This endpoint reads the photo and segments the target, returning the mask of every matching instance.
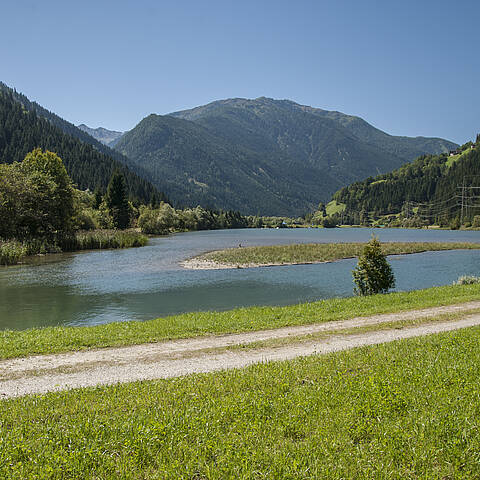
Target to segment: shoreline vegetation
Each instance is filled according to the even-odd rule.
[[[6,266],[24,263],[29,258],[39,255],[44,255],[50,253],[60,253],[100,249],[119,249],[145,246],[148,242],[148,237],[140,232],[133,230],[113,230],[101,229],[103,230],[82,231],[76,232],[70,236],[63,239],[60,245],[56,244],[49,244],[48,242],[36,239],[25,242],[13,240],[2,242],[0,240],[0,266]]]
[[[304,244],[243,247],[238,247],[210,252],[189,259],[181,263],[184,268],[191,269],[217,269],[246,268],[323,263],[358,257],[361,253],[366,243],[357,243]],[[430,251],[439,251],[464,249],[480,249],[480,243],[462,242],[384,242],[382,246],[382,252],[386,255],[400,255],[418,253]]]
[[[283,327],[315,324],[380,314],[400,312],[417,309],[451,305],[480,299],[480,283],[436,287],[415,291],[329,299],[281,307],[271,306],[259,306],[223,311],[192,312],[144,321],[117,322],[93,326],[63,326],[36,328],[25,330],[0,330],[0,359],[23,357],[34,355],[60,353],[98,348],[128,346],[177,339],[265,330]]]

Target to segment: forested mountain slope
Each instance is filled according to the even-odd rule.
[[[332,196],[337,203],[345,204],[344,217],[371,215],[376,216],[402,213],[403,217],[416,217],[429,223],[443,223],[462,214],[462,202],[463,206],[463,219],[471,219],[480,212],[480,153],[479,138],[476,144],[468,142],[457,150],[457,154],[425,155],[421,156],[417,160],[387,174],[371,177],[343,188]],[[352,223],[360,223],[358,219]]]
[[[239,145],[234,145],[213,134],[203,127],[192,122],[167,116],[150,115],[132,130],[122,137],[116,147],[151,174],[152,181],[162,182],[169,198],[173,199],[178,205],[193,205],[200,204],[207,207],[238,210],[245,214],[279,214],[283,212],[293,215],[303,212],[310,198],[314,198],[319,189],[329,188],[324,179],[319,177],[315,169],[282,155],[281,159],[248,150]],[[289,176],[284,165],[290,163],[295,175]]]
[[[97,150],[102,153],[125,165],[129,164],[129,160],[122,155],[122,154],[93,137],[88,132],[81,129],[35,102],[30,101],[27,97],[4,84],[0,81],[0,90],[11,95],[14,100],[22,104],[26,110],[35,112],[40,117],[44,118],[54,125],[61,129],[65,133],[79,140],[84,143],[91,145]],[[130,168],[142,178],[148,180],[149,176],[148,172],[144,172],[139,166],[131,163]],[[157,188],[163,189],[158,184]]]
[[[260,117],[266,119],[272,115],[293,114],[297,112],[302,112],[331,120],[346,129],[358,139],[401,158],[406,161],[410,161],[425,153],[435,154],[446,153],[459,145],[449,141],[437,138],[395,136],[390,135],[374,127],[360,117],[349,115],[336,111],[330,111],[298,104],[289,100],[275,100],[262,97],[254,100],[242,99],[230,99],[213,102],[207,105],[184,111],[176,112],[171,115],[199,122],[206,125],[210,124],[210,119],[217,117],[224,118],[230,116],[234,110],[238,112],[242,110],[253,112]]]
[[[255,214],[299,215],[311,210],[322,200],[326,200],[341,186],[371,175],[389,171],[412,159],[417,153],[446,151],[457,145],[440,139],[409,139],[405,137],[392,137],[368,125],[370,136],[360,134],[352,117],[299,105],[293,102],[274,100],[262,97],[255,100],[237,99],[222,100],[190,110],[174,113],[168,116],[150,115],[120,139],[115,148],[129,158],[132,165],[139,166],[150,174],[153,183],[165,185],[166,194],[177,202],[196,203]]]
[[[69,174],[80,189],[88,189],[93,190],[98,187],[104,192],[113,172],[118,169],[123,173],[131,198],[147,202],[155,192],[160,199],[163,195],[148,181],[138,176],[121,163],[99,150],[89,143],[85,143],[71,135],[67,134],[52,122],[39,116],[34,109],[28,109],[23,102],[18,101],[19,95],[4,89],[0,89],[0,163],[10,163],[23,160],[27,153],[38,147],[55,152],[62,158]]]

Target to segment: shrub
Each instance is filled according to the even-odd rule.
[[[354,289],[355,295],[370,295],[380,293],[385,293],[391,288],[395,287],[395,280],[393,272],[382,251],[380,241],[373,235],[371,239],[365,246],[362,253],[359,258],[357,266],[352,273],[356,286]]]
[[[335,218],[331,216],[328,216],[323,219],[322,224],[324,228],[334,228],[337,226],[337,222]]]

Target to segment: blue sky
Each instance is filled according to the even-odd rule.
[[[358,115],[390,134],[437,136],[464,143],[480,132],[480,97],[476,88],[480,74],[478,26],[480,15],[480,2],[469,0],[394,0],[217,0],[57,1],[18,0],[2,4],[0,80],[72,122],[127,131],[149,113],[162,114],[207,103],[220,98],[266,96],[280,99],[287,98],[303,104]]]

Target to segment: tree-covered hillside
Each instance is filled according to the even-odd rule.
[[[162,199],[162,194],[148,181],[139,177],[122,164],[93,146],[83,142],[66,133],[51,122],[38,116],[34,110],[27,109],[24,104],[18,101],[18,96],[7,90],[0,90],[0,163],[10,163],[22,161],[27,153],[38,147],[55,152],[63,159],[68,172],[80,189],[88,189],[93,190],[97,188],[105,191],[113,172],[118,169],[122,172],[125,178],[130,196],[134,199],[147,201],[155,194]]]
[[[154,183],[162,182],[168,196],[176,202],[191,205],[198,203],[218,208],[239,210],[245,213],[271,215],[299,215],[313,209],[320,200],[326,200],[341,186],[373,174],[390,171],[411,159],[396,154],[364,140],[337,120],[319,113],[324,111],[301,106],[292,102],[260,98],[255,100],[235,99],[219,101],[205,106],[165,116],[151,115],[120,139],[115,148],[130,158],[130,164],[149,172]],[[430,151],[444,151],[452,143],[426,139]]]
[[[452,154],[430,155],[423,155],[413,162],[387,174],[371,177],[343,188],[334,194],[333,198],[338,204],[344,204],[343,219],[345,223],[365,223],[381,216],[390,215],[400,215],[404,219],[412,219],[418,222],[428,224],[432,223],[447,224],[453,219],[471,222],[475,215],[480,214],[480,138],[477,138],[477,143],[468,142]]]

